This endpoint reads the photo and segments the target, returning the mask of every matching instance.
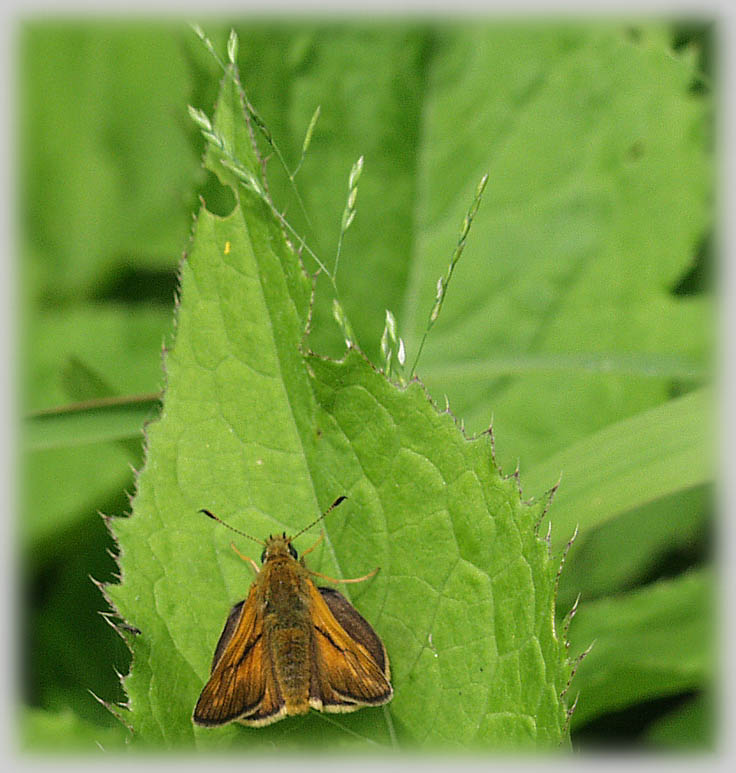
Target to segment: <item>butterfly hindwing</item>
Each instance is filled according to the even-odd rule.
[[[243,600],[232,607],[227,619],[221,635],[218,641],[212,661],[210,674],[213,672],[224,651],[232,637],[237,627],[245,601]]]
[[[317,588],[313,584],[311,588],[313,611],[312,657],[313,661],[310,694],[310,704],[322,710],[335,712],[352,711],[365,705],[379,705],[391,699],[393,693],[389,680],[388,660],[382,644],[368,623],[340,593],[330,588]]]
[[[339,591],[329,587],[318,587],[319,592],[334,616],[350,637],[362,644],[372,656],[385,675],[390,681],[390,668],[387,654],[384,645],[372,627]]]

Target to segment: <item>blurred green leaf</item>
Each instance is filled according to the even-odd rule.
[[[695,550],[707,546],[710,525],[713,515],[713,486],[699,486],[672,494],[617,516],[589,531],[579,534],[567,559],[560,581],[557,609],[566,614],[580,593],[583,600],[611,595],[620,590],[629,589],[656,571],[661,562],[677,554],[686,557]]]
[[[109,397],[114,394],[114,390],[103,376],[73,354],[68,360],[61,373],[64,389],[73,400],[82,401]]]
[[[124,642],[100,614],[110,610],[91,577],[98,581],[112,580],[116,566],[110,554],[114,544],[100,516],[93,512],[87,519],[81,520],[54,534],[53,542],[28,551],[24,563],[20,640],[22,649],[22,697],[26,703],[57,712],[71,710],[81,719],[103,726],[116,726],[120,723],[94,696],[114,705],[125,699],[118,676],[129,668],[130,654]],[[117,499],[100,500],[100,504],[121,508],[120,492]]]
[[[297,160],[303,135],[317,104],[322,111],[297,182],[312,225],[308,227],[293,204],[289,214],[330,268],[334,262],[340,228],[340,216],[347,200],[350,169],[360,155],[366,160],[360,181],[356,216],[343,243],[337,282],[344,299],[344,308],[355,330],[359,344],[374,363],[379,361],[379,342],[386,310],[400,311],[407,288],[416,229],[413,221],[417,200],[417,161],[422,148],[422,119],[436,30],[423,23],[375,23],[368,25],[315,24],[305,26],[289,35],[285,58],[290,72],[288,100],[283,102],[283,89],[276,90],[274,110],[264,103],[263,112],[276,136],[284,137],[290,159]],[[329,283],[321,276],[317,281],[311,346],[317,351],[340,357],[343,339],[332,319]],[[463,216],[472,198],[472,191],[462,199]],[[455,243],[447,242],[444,255],[448,261]],[[455,220],[455,241],[462,215]],[[482,175],[478,172],[472,180],[474,186]]]
[[[539,492],[551,486],[563,475],[562,483],[555,496],[555,505],[551,518],[553,522],[553,546],[561,547],[577,527],[584,534],[618,514],[676,492],[713,480],[715,473],[715,441],[712,414],[714,399],[711,389],[701,389],[603,429],[553,456],[523,475],[524,488],[529,492]]]
[[[440,319],[428,342],[418,372],[437,399],[447,394],[452,411],[473,431],[485,430],[493,417],[501,466],[513,468],[518,458],[526,468],[615,421],[634,415],[667,399],[672,374],[660,368],[668,361],[694,373],[708,369],[713,327],[710,302],[704,297],[676,296],[670,291],[692,264],[696,248],[711,224],[712,163],[707,146],[708,100],[689,91],[695,74],[692,58],[675,56],[656,25],[637,25],[637,40],[613,24],[537,23],[528,21],[446,28],[437,36],[427,77],[412,224],[415,232],[403,306],[395,310],[411,358],[454,244],[456,230],[480,173],[489,172],[489,185]],[[575,359],[614,364],[614,371],[592,372]],[[523,363],[538,357],[539,369],[520,376],[513,360]],[[512,360],[508,372],[495,374],[497,360]]]
[[[96,512],[127,488],[131,490],[133,482],[130,466],[138,466],[141,460],[143,422],[157,409],[152,403],[121,405],[95,411],[50,413],[25,420],[21,428],[21,483],[23,516],[20,531],[25,547],[36,547],[85,519],[96,518]],[[22,375],[24,412],[42,411],[80,400],[107,395],[126,395],[159,391],[162,380],[160,351],[173,315],[171,309],[129,309],[119,304],[99,306],[83,302],[76,306],[42,311],[30,319],[23,336],[26,361]]]
[[[186,133],[185,108],[190,86],[181,48],[186,28],[147,22],[110,24],[73,20],[22,24],[19,45],[22,79],[19,90],[21,113],[19,133],[22,142],[21,193],[24,215],[31,225],[20,244],[25,255],[24,276],[34,297],[69,298],[90,292],[117,271],[134,265],[151,269],[174,269],[182,247],[182,236],[187,233],[193,185],[197,175],[197,153]]]
[[[554,631],[554,590],[557,567],[534,528],[544,505],[525,506],[514,481],[503,479],[492,460],[489,435],[468,442],[448,414],[437,411],[419,384],[398,390],[355,349],[338,362],[303,353],[302,343],[310,305],[310,281],[287,246],[280,225],[259,196],[240,185],[238,208],[225,219],[200,211],[195,239],[183,271],[176,343],[166,357],[167,387],[161,419],[150,426],[146,464],[139,478],[132,518],[113,521],[113,530],[120,544],[122,583],[107,590],[121,616],[143,633],[130,641],[134,651],[133,669],[125,681],[135,738],[145,744],[223,748],[234,744],[432,746],[530,749],[566,746],[566,711],[559,695],[569,673],[564,647]],[[389,707],[329,718],[315,713],[266,728],[197,729],[191,722],[192,708],[207,676],[214,642],[231,605],[245,596],[248,572],[227,546],[230,537],[196,512],[204,506],[256,535],[285,530],[294,533],[343,492],[350,500],[323,524],[327,539],[311,565],[337,577],[360,575],[375,563],[382,569],[374,580],[349,592],[383,637],[390,655],[396,694]],[[241,168],[259,173],[238,93],[226,79],[213,122],[218,143],[236,156]],[[219,167],[219,151],[210,146],[206,162],[226,183],[232,172]]]
[[[593,643],[591,650],[581,663],[572,684],[572,693],[580,696],[572,721],[573,728],[579,727],[591,719],[644,700],[707,687],[714,675],[715,590],[712,570],[704,569],[690,572],[673,580],[664,580],[630,593],[581,605],[570,627],[571,653],[580,653]]]
[[[550,373],[579,373],[622,375],[638,378],[660,378],[689,381],[701,381],[708,378],[710,371],[701,363],[681,357],[655,354],[641,354],[625,352],[617,355],[603,354],[529,354],[521,353],[504,356],[489,355],[483,359],[461,362],[449,362],[445,365],[436,365],[435,375],[444,380],[461,382],[466,380],[481,381],[501,376],[536,375]]]
[[[127,307],[121,303],[95,304],[84,302],[71,307],[43,311],[34,315],[24,331],[23,341],[26,352],[26,365],[24,374],[24,412],[29,413],[91,398],[112,395],[121,396],[157,392],[162,385],[161,350],[168,334],[173,314],[172,308]],[[82,370],[86,371],[86,380],[82,376]]]
[[[647,740],[654,746],[661,749],[689,752],[704,751],[716,751],[716,741],[718,734],[718,718],[712,694],[706,691],[688,700],[650,725],[646,733]]]
[[[84,522],[97,519],[99,511],[122,513],[128,509],[124,491],[132,491],[134,483],[131,465],[139,466],[142,456],[142,442],[137,457],[131,457],[129,449],[115,443],[98,444],[34,451],[22,466],[20,478],[22,519],[19,524],[19,535],[26,560],[36,560],[54,549],[54,541],[67,530]],[[109,510],[109,504],[114,501],[119,509]]]
[[[81,445],[134,438],[141,439],[144,423],[154,417],[158,408],[160,398],[156,395],[133,396],[124,399],[114,398],[110,403],[88,408],[81,407],[73,410],[60,410],[34,415],[27,419],[24,436],[25,441],[24,446],[27,451],[39,451]]]
[[[21,748],[26,752],[45,755],[55,755],[61,752],[85,752],[102,753],[121,749],[125,746],[127,732],[122,725],[111,727],[100,727],[82,719],[69,710],[53,712],[36,709],[24,709],[20,722]]]

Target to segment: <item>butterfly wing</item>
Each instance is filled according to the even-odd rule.
[[[233,606],[228,616],[225,626],[219,639],[214,653],[210,671],[212,673],[220,659],[227,645],[231,639],[236,629],[241,617],[242,608],[245,603],[245,599]]]
[[[341,592],[329,587],[319,587],[318,590],[334,616],[350,637],[359,642],[366,648],[379,666],[388,680],[390,680],[390,669],[388,657],[383,643],[371,626],[357,611]]]
[[[222,725],[234,720],[239,720],[246,724],[259,726],[275,721],[283,716],[284,706],[266,652],[262,614],[258,600],[256,587],[252,587],[247,599],[234,607],[231,611],[215,651],[211,675],[200,696],[194,711],[193,720],[196,724],[208,726]]]
[[[330,588],[318,588],[312,584],[310,591],[312,604],[312,650],[313,660],[310,691],[310,706],[328,712],[343,712],[352,711],[366,705],[378,705],[388,702],[394,693],[389,681],[390,675],[388,660],[382,643],[369,624],[340,593]]]

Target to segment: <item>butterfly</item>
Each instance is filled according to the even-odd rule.
[[[252,584],[247,598],[232,607],[215,650],[209,678],[194,709],[193,722],[198,725],[215,726],[235,721],[254,727],[265,726],[288,716],[308,713],[311,708],[325,712],[351,712],[365,706],[377,706],[387,703],[393,696],[388,655],[382,642],[371,626],[340,592],[328,587],[317,587],[311,577],[321,575],[308,569],[292,544],[293,538],[284,534],[268,537],[264,544],[260,567]],[[321,517],[325,515],[346,498],[341,496]],[[374,575],[377,569],[365,577],[341,582],[362,581]],[[205,509],[204,514],[232,528]],[[244,537],[254,538],[233,528]]]

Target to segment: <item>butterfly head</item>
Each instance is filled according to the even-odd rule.
[[[270,535],[266,541],[265,546],[261,555],[261,564],[265,563],[269,560],[279,557],[289,557],[295,560],[298,560],[298,554],[291,541],[292,537],[287,537],[285,533],[281,535]]]

